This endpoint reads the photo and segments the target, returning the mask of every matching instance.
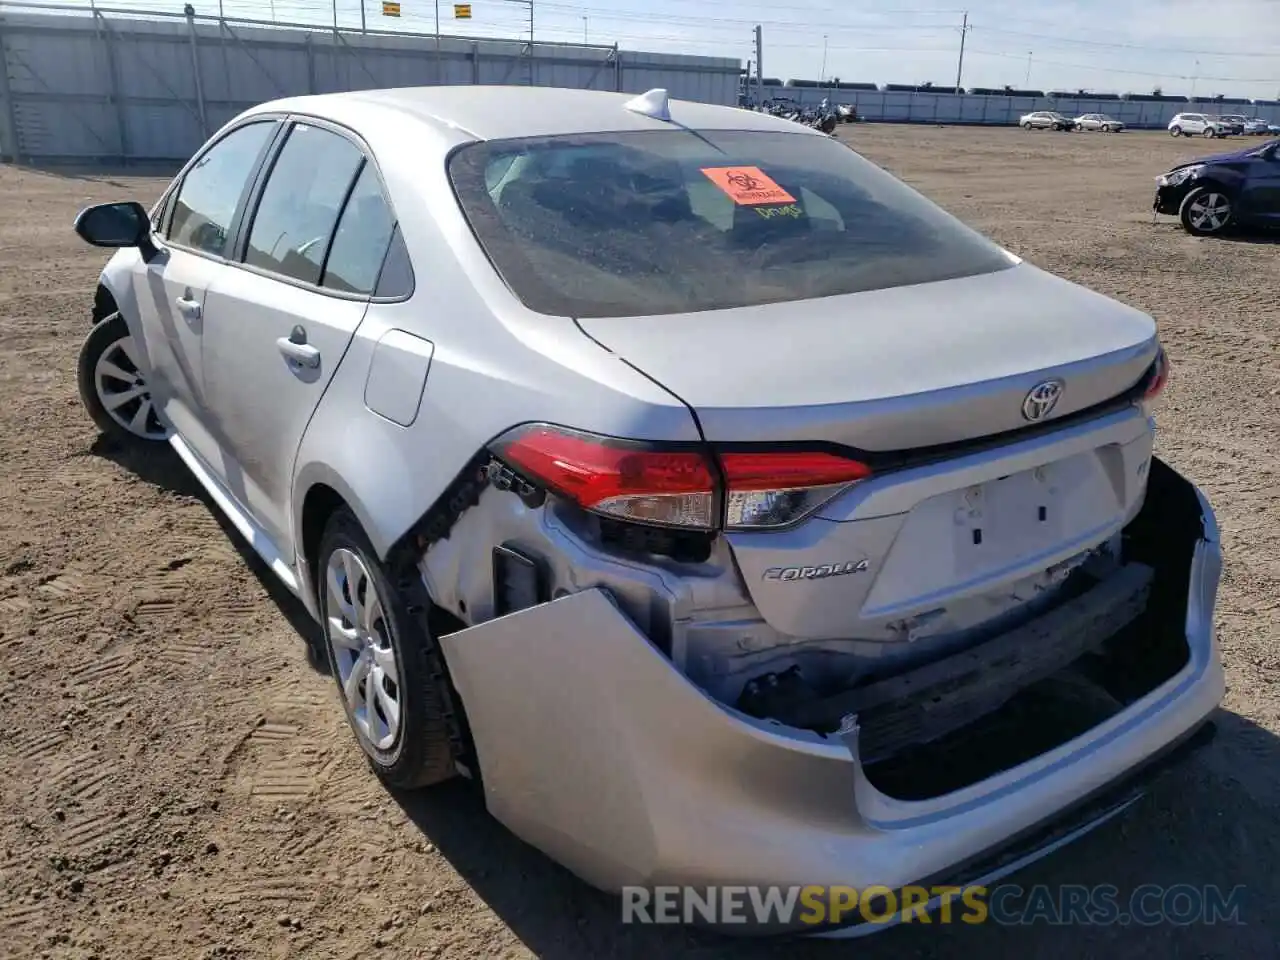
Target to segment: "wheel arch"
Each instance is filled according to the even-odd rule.
[[[92,324],[96,325],[120,310],[114,295],[104,282],[100,280],[96,287],[91,316]]]
[[[295,482],[293,521],[295,552],[295,565],[300,577],[299,592],[312,613],[318,617],[317,585],[318,553],[325,526],[334,513],[343,508],[350,510],[366,533],[380,558],[385,557],[387,541],[385,532],[380,531],[374,522],[372,513],[351,487],[336,471],[321,463],[313,463],[300,472]]]
[[[1235,200],[1242,182],[1242,178],[1225,175],[1227,171],[1215,171],[1209,175],[1196,178],[1187,191],[1188,195],[1195,188],[1206,188],[1219,190],[1227,195],[1230,199]]]
[[[316,482],[305,493],[300,513],[298,526],[300,551],[300,565],[303,569],[305,589],[310,598],[315,598],[319,610],[317,594],[319,551],[325,528],[333,515],[343,508],[349,508],[346,498],[326,482]]]

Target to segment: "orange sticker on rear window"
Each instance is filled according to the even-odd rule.
[[[752,206],[768,204],[794,203],[795,199],[762,171],[757,167],[724,167],[702,168],[701,172],[713,182],[737,204]]]

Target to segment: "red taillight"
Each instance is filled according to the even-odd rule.
[[[865,479],[871,475],[871,469],[863,463],[836,455],[822,452],[724,452],[720,454],[726,480],[731,489],[745,491],[770,490],[843,484]]]
[[[1143,404],[1153,402],[1163,391],[1167,385],[1171,371],[1170,365],[1164,349],[1160,348],[1148,374],[1146,384],[1142,398]]]
[[[609,438],[547,425],[531,425],[516,429],[492,444],[496,455],[528,478],[594,512],[634,522],[708,530],[721,526],[719,475],[702,451]],[[724,526],[729,529],[750,530],[784,526],[806,516],[853,483],[871,476],[871,469],[863,463],[826,452],[734,450],[719,454],[723,480]]]
[[[716,484],[709,463],[699,451],[659,449],[647,444],[617,440],[541,425],[519,428],[494,445],[495,452],[518,471],[595,512],[637,522],[705,529],[716,527]]]
[[[837,455],[823,452],[779,451],[740,452],[721,452],[721,461],[727,487],[725,522],[728,529],[759,529],[786,525],[809,514],[851,484],[870,477],[873,471],[864,463]]]

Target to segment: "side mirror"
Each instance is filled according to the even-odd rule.
[[[138,247],[146,259],[150,259],[158,251],[152,240],[152,227],[147,211],[137,201],[122,201],[92,206],[81,211],[74,223],[74,231],[86,242],[95,246],[113,248]]]

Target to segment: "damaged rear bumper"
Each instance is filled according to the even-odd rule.
[[[1191,552],[1185,622],[1188,660],[1177,673],[1109,719],[1057,747],[963,789],[922,800],[900,800],[881,791],[868,779],[860,759],[856,731],[831,737],[743,715],[713,700],[688,681],[599,588],[576,593],[441,638],[450,670],[465,704],[490,812],[512,831],[597,887],[615,891],[630,885],[886,886],[893,889],[954,873],[1090,801],[1202,726],[1224,695],[1224,682],[1212,622],[1222,562],[1213,510],[1196,490],[1202,533]],[[1019,866],[1067,841],[1058,839],[1019,859]]]

